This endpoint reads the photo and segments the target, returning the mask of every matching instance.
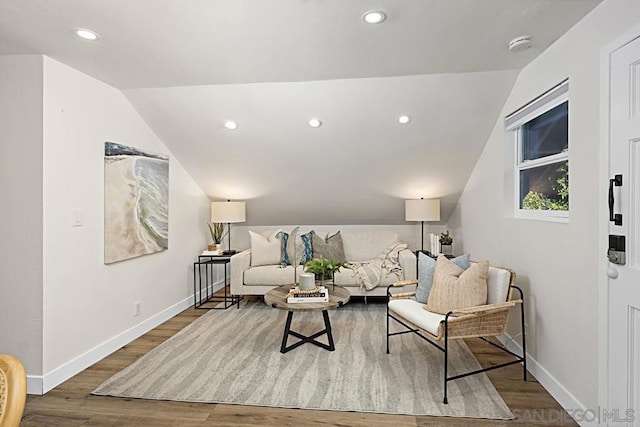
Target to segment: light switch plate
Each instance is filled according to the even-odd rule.
[[[83,211],[80,209],[72,209],[72,226],[74,227],[83,226]]]

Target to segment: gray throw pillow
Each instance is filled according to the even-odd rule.
[[[423,304],[427,304],[430,291],[433,285],[434,273],[436,264],[436,260],[420,252],[418,255],[418,284],[416,291],[415,300]],[[465,254],[450,260],[456,265],[465,270],[470,267],[469,254]]]
[[[313,258],[319,258],[321,257],[332,261],[344,263],[346,262],[342,237],[339,231],[332,235],[328,236],[326,240],[317,235],[314,231],[311,232],[312,238]]]

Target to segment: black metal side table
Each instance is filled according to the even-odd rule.
[[[430,257],[436,260],[439,254],[434,254],[426,250],[421,250],[419,249],[415,251],[416,257],[421,253],[421,252]],[[454,255],[449,255],[443,254],[446,258],[451,259],[457,257]]]
[[[233,295],[227,292],[228,276],[228,265],[231,260],[231,255],[198,255],[198,261],[194,263],[194,309],[227,309],[235,304],[239,309],[239,304],[242,299],[242,295]],[[224,265],[224,295],[214,295],[212,288],[214,281],[215,266],[220,264]],[[213,303],[209,306],[204,306],[209,303]]]

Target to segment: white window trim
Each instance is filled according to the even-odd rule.
[[[568,93],[569,85],[567,79],[555,87],[505,118],[505,126],[508,136],[508,140],[514,147],[513,170],[514,188],[513,186],[514,217],[517,218],[558,222],[569,222],[569,211],[537,210],[526,210],[520,208],[520,172],[523,170],[569,160],[570,154],[569,150],[556,154],[532,160],[521,162],[521,126],[536,117],[554,108],[568,100]],[[569,193],[569,207],[571,197]]]
[[[521,157],[521,153],[517,153],[516,163],[516,167],[520,170],[524,170],[555,163],[558,163],[562,161],[568,160],[569,156],[569,151],[563,151],[563,152],[556,154],[539,158],[537,159],[518,162]],[[519,134],[515,137],[519,139]],[[520,141],[517,142],[520,144]],[[521,145],[518,146],[521,147]]]

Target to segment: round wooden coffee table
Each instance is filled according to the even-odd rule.
[[[291,288],[291,285],[284,285],[270,290],[265,294],[264,299],[265,303],[275,308],[288,311],[281,347],[281,353],[285,353],[307,342],[315,345],[330,351],[334,351],[335,349],[330,322],[327,310],[340,307],[347,303],[350,299],[350,294],[348,290],[340,286],[329,286],[329,302],[299,303],[294,303],[290,304],[286,302],[286,296]],[[293,313],[297,311],[322,311],[325,327],[325,329],[310,336],[305,336],[290,329]],[[287,342],[289,334],[301,340],[287,347]],[[318,341],[315,339],[326,334],[328,339],[328,345]]]

